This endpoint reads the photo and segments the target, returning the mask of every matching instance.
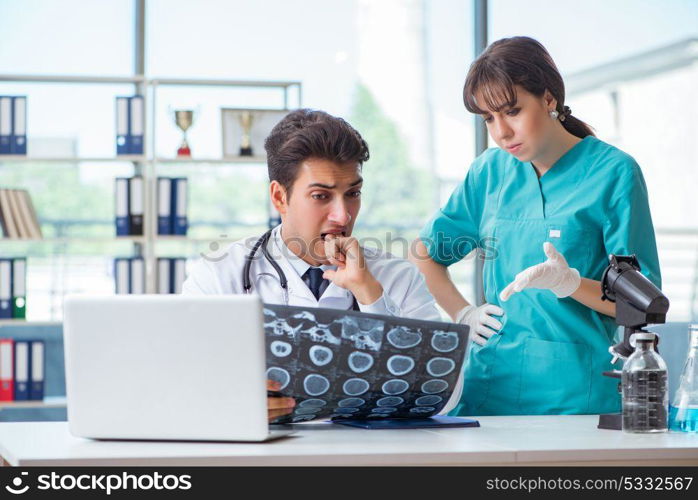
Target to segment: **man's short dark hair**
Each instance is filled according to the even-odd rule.
[[[299,109],[289,113],[274,127],[265,141],[265,146],[270,182],[275,180],[282,184],[289,195],[301,163],[309,158],[318,158],[340,163],[356,162],[361,165],[369,159],[369,151],[366,143],[358,132],[342,118],[336,117],[322,111],[307,109]]]

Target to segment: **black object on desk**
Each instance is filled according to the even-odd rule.
[[[406,429],[429,428],[466,427],[481,427],[477,420],[459,417],[443,416],[432,416],[434,417],[415,419],[387,419],[365,420],[338,419],[332,421],[332,423],[342,425],[362,428],[365,429]]]
[[[645,332],[644,328],[649,324],[661,324],[665,322],[670,303],[667,297],[651,282],[640,271],[640,265],[635,255],[625,256],[611,254],[609,258],[609,265],[604,272],[602,278],[602,300],[606,300],[616,303],[616,323],[624,328],[623,340],[610,348],[609,351],[613,358],[610,364],[614,364],[620,359],[626,360],[635,350],[630,343],[630,338],[633,334]],[[601,414],[599,418],[598,429],[622,430],[622,414]],[[603,376],[621,379],[622,370],[604,371]],[[622,392],[620,382],[617,391]]]

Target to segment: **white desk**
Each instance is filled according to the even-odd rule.
[[[581,465],[698,465],[698,435],[675,433],[643,435],[596,429],[597,416],[584,416],[480,417],[481,428],[466,428],[423,430],[364,430],[328,424],[313,424],[312,428],[301,430],[297,435],[272,442],[251,444],[223,443],[96,441],[71,437],[66,422],[18,423],[0,423],[0,454],[7,464],[18,466],[114,465],[125,466],[276,465]]]

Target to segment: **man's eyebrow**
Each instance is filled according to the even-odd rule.
[[[319,183],[312,183],[308,185],[308,188],[316,187],[331,190],[337,188],[336,184],[334,185],[330,185]],[[353,187],[363,182],[363,178],[359,177],[357,180],[352,183],[349,187]]]

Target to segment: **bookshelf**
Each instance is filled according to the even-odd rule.
[[[0,412],[2,409],[17,408],[63,408],[67,406],[67,398],[62,396],[54,396],[52,397],[47,397],[42,400],[14,401],[4,401],[0,402]]]
[[[204,165],[226,168],[238,168],[242,166],[265,167],[266,156],[235,157],[231,158],[194,158],[164,157],[157,154],[157,133],[159,125],[158,103],[165,102],[167,98],[161,96],[162,90],[169,87],[233,89],[263,90],[274,93],[274,108],[279,109],[278,103],[282,103],[282,109],[301,107],[302,99],[302,84],[298,81],[270,81],[166,78],[149,78],[143,75],[125,76],[22,75],[0,74],[0,94],[5,93],[2,84],[15,84],[9,93],[16,93],[17,84],[113,85],[118,84],[132,84],[131,93],[143,95],[145,112],[144,121],[145,140],[143,155],[85,156],[54,156],[44,157],[31,155],[31,145],[27,156],[5,155],[0,156],[0,170],[4,164],[17,163],[32,163],[79,164],[92,163],[96,164],[127,163],[133,167],[133,175],[142,175],[144,183],[143,235],[117,237],[81,236],[49,237],[41,239],[0,239],[0,249],[13,250],[13,245],[23,244],[58,246],[73,243],[100,243],[127,242],[132,245],[133,255],[145,258],[146,293],[155,293],[157,289],[157,243],[168,242],[184,243],[189,247],[214,242],[232,241],[213,233],[210,238],[179,236],[165,236],[157,234],[157,176],[168,176],[167,167],[176,166],[191,170],[190,181],[195,182],[195,169]],[[103,132],[115,139],[115,127]],[[0,324],[16,324],[25,320],[0,321]],[[27,137],[31,139],[31,120],[28,120]],[[236,104],[242,108],[246,107],[244,100]],[[219,106],[228,106],[230,102],[221,102]],[[117,94],[111,97],[112,103]],[[21,250],[21,245],[14,248]]]

